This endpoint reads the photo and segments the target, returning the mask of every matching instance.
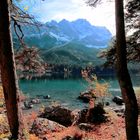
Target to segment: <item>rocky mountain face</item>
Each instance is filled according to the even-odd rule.
[[[48,22],[40,27],[39,30],[35,27],[30,26],[26,27],[23,27],[23,29],[25,36],[24,40],[28,46],[35,46],[39,48],[41,53],[40,53],[47,62],[55,64],[55,63],[68,64],[83,64],[85,65],[91,63],[91,64],[95,64],[95,63],[99,64],[101,60],[97,59],[97,55],[101,48],[102,48],[106,47],[108,43],[112,36],[108,29],[104,27],[94,26],[90,24],[87,20],[83,19],[78,19],[74,21],[71,22],[64,19],[62,21],[58,22],[54,21]]]
[[[41,27],[39,31],[37,28],[33,27],[24,28],[24,31],[27,37],[26,39],[28,43],[36,43],[37,46],[42,48],[51,47],[65,43],[67,43],[73,41],[79,42],[83,44],[88,47],[96,47],[98,48],[105,47],[112,36],[108,29],[107,29],[104,27],[100,27],[91,25],[87,20],[83,19],[79,19],[75,21],[70,22],[64,19],[62,21],[58,22],[54,21],[48,22]],[[33,40],[32,42],[30,41]],[[39,40],[41,41],[38,41]],[[36,42],[33,42],[34,41]]]

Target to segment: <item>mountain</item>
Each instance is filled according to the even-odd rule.
[[[23,27],[23,31],[25,35],[24,39],[26,44],[29,46],[35,46],[41,49],[41,54],[47,62],[52,63],[82,64],[95,63],[100,64],[100,60],[96,56],[100,50],[100,48],[107,46],[107,44],[111,38],[112,36],[108,29],[104,27],[96,26],[91,25],[87,20],[83,19],[78,19],[74,21],[71,22],[64,19],[62,21],[58,22],[54,21],[48,22],[39,27],[39,31],[36,27],[30,26]]]
[[[41,54],[48,63],[56,64],[73,65],[85,66],[88,65],[99,65],[103,63],[103,61],[101,59],[97,58],[97,54],[98,54],[100,50],[96,48],[88,48],[82,44],[78,43],[80,42],[73,42],[67,43],[60,47],[56,47],[46,50],[43,49],[41,52]]]
[[[64,19],[62,21],[58,22],[54,21],[48,22],[40,27],[40,30],[34,27],[26,27],[25,26],[24,31],[26,38],[25,37],[26,42],[32,45],[34,42],[35,40],[35,45],[42,48],[51,47],[53,46],[62,44],[67,42],[74,41],[74,40],[83,44],[87,46],[94,47],[98,47],[98,48],[106,46],[108,42],[111,38],[112,36],[108,29],[104,27],[96,26],[91,25],[87,20],[83,19],[79,19],[71,22]],[[39,41],[41,42],[37,43],[39,39]]]

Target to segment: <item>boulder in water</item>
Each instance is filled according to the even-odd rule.
[[[45,99],[50,99],[52,97],[49,95],[47,95],[42,97]]]
[[[91,91],[84,91],[86,92],[81,92],[79,96],[78,95],[78,99],[79,99],[86,103],[90,103],[89,102],[92,98],[96,98],[92,93]]]

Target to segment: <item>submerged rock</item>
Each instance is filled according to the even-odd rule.
[[[42,97],[45,99],[51,99],[51,96],[49,95],[47,95]]]
[[[51,99],[51,97],[48,93],[48,95],[36,95],[37,98],[42,99]]]

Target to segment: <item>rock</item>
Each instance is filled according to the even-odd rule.
[[[90,99],[95,98],[97,97],[93,96],[94,95],[90,92],[92,91],[86,91],[81,93],[80,92],[80,96],[78,96],[78,100],[79,99],[86,103],[89,103]]]
[[[66,136],[63,138],[61,139],[64,140],[82,140],[83,135],[82,134],[78,135],[80,134],[75,134],[75,136]]]
[[[111,104],[109,102],[105,102],[105,105],[108,106]]]
[[[45,95],[36,95],[37,98],[42,99],[51,99],[51,96],[49,95],[43,96]]]
[[[42,140],[49,140],[45,137],[43,137]]]
[[[123,113],[124,115],[125,109],[125,105],[121,106],[120,107],[118,106],[113,108],[113,112],[114,111],[117,113]]]
[[[107,118],[106,117],[104,114],[105,114],[105,110],[104,110],[102,105],[101,104],[97,104],[94,108],[89,109],[85,109],[81,110],[79,117],[78,123],[85,123],[89,122],[94,123],[100,123],[105,122]]]
[[[45,137],[43,137],[43,140],[49,140]]]
[[[74,139],[70,136],[65,136],[67,137],[62,138],[62,140],[72,140]]]
[[[119,96],[115,96],[112,100],[114,102],[118,105],[122,105],[124,102],[123,103],[123,98]]]
[[[45,99],[51,99],[51,96],[49,95],[47,95],[42,97]]]
[[[36,95],[37,98],[42,99],[44,96],[45,95]]]
[[[124,114],[120,113],[117,113],[117,116],[120,117],[124,118],[125,117]]]
[[[39,104],[40,102],[40,100],[38,99],[33,99],[29,102],[32,104]]]
[[[66,108],[59,106],[54,106],[50,107],[46,107],[44,111],[45,112],[41,114],[40,117],[46,118],[53,121],[57,122],[65,126],[69,126],[72,125],[73,122],[72,119],[71,115],[72,111]]]
[[[98,103],[100,104],[98,104],[93,108],[90,109],[88,113],[87,118],[88,122],[97,123],[99,123],[106,122],[107,118],[105,115],[106,112],[105,111],[102,104]]]
[[[90,131],[93,130],[93,126],[91,124],[85,123],[81,123],[77,126],[82,130],[86,131]]]
[[[80,115],[80,112],[81,110],[76,109],[72,111],[71,114],[71,119],[73,123],[72,124],[72,125],[76,125],[78,123]]]
[[[82,110],[81,110],[79,114],[79,118],[78,123],[83,123],[87,122],[87,117],[88,109],[84,109]]]
[[[24,104],[25,105],[21,108],[24,109],[29,109],[33,108],[33,104],[31,102],[25,101]]]
[[[65,128],[65,127],[55,122],[49,120],[45,118],[37,118],[33,123],[32,127],[30,132],[36,135],[37,136],[41,137],[46,134],[54,132],[58,132],[64,130]]]

